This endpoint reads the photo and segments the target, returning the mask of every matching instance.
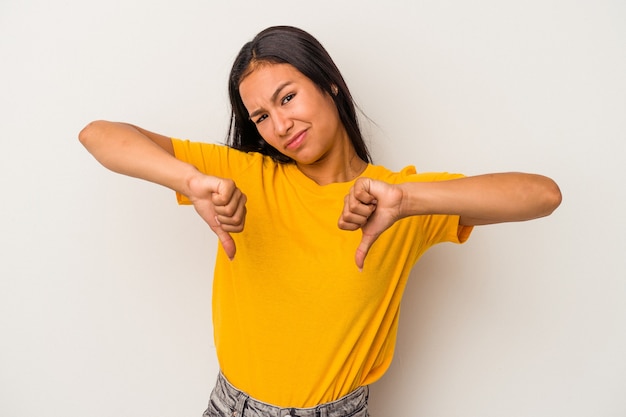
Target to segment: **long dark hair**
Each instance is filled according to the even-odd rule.
[[[327,51],[315,38],[303,30],[289,26],[274,26],[261,31],[254,39],[243,46],[233,64],[229,79],[229,93],[232,110],[227,142],[230,147],[248,152],[253,151],[267,155],[280,162],[293,162],[291,158],[284,155],[267,143],[258,132],[256,126],[249,118],[249,114],[242,101],[239,90],[240,83],[249,73],[252,65],[259,63],[288,63],[312,81],[320,90],[329,94],[337,107],[340,119],[344,126],[358,156],[367,163],[371,162],[371,157],[362,136],[358,122],[353,99],[343,78]]]

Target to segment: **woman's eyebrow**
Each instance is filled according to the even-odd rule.
[[[292,81],[285,81],[278,86],[272,95],[270,99],[271,102],[277,101],[276,100],[282,89],[291,84],[292,84]],[[250,112],[249,118],[253,118],[261,114],[263,111],[262,109],[258,109],[251,113]]]

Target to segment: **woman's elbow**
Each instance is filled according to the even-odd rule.
[[[89,148],[89,145],[99,136],[99,132],[101,132],[103,127],[107,122],[101,120],[97,120],[89,123],[79,132],[78,138],[81,144],[87,148]]]
[[[542,194],[543,196],[542,200],[543,202],[544,212],[543,216],[547,216],[553,213],[560,205],[562,201],[562,194],[560,189],[557,183],[551,179],[546,178],[546,183]]]

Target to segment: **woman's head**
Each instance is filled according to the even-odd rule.
[[[341,121],[358,156],[366,162],[370,162],[371,158],[360,131],[353,100],[344,80],[330,56],[319,42],[305,31],[290,26],[277,26],[263,30],[254,39],[243,46],[234,62],[229,79],[229,93],[232,109],[231,123],[229,133],[229,145],[237,149],[263,153],[281,162],[290,162],[290,159],[269,145],[260,135],[254,123],[250,120],[248,112],[243,103],[239,89],[242,81],[257,67],[264,64],[289,64],[309,79],[323,92],[329,95],[335,104]]]

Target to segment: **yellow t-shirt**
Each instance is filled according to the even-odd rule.
[[[247,214],[244,232],[232,235],[238,248],[234,260],[230,262],[220,246],[216,260],[213,288],[213,311],[214,335],[219,364],[226,378],[235,386],[258,400],[283,407],[310,407],[342,397],[360,386],[369,384],[379,379],[390,365],[395,345],[400,302],[410,270],[419,257],[432,245],[446,241],[461,243],[469,237],[472,228],[459,226],[457,216],[414,216],[400,220],[382,234],[370,249],[362,272],[355,266],[354,255],[361,238],[361,231],[343,231],[337,225],[344,199],[354,181],[320,186],[300,172],[294,164],[279,164],[258,153],[245,153],[222,146],[173,139],[176,157],[192,164],[206,174],[233,179],[247,197]],[[391,183],[447,180],[461,176],[442,173],[417,174],[412,166],[395,173],[370,163],[362,175]],[[190,204],[186,197],[178,194],[179,204]]]

